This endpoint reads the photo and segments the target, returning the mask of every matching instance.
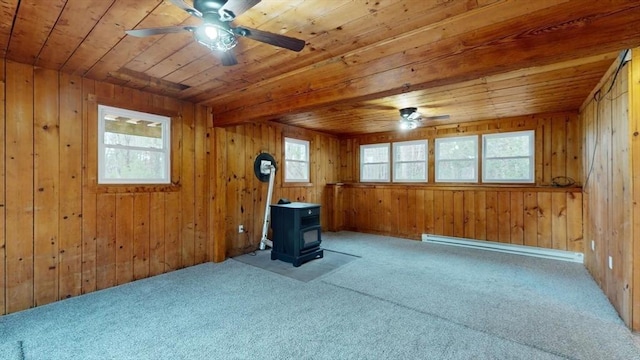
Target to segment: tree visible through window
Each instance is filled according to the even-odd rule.
[[[309,141],[290,138],[285,138],[285,182],[310,182],[309,171]]]
[[[447,181],[452,182],[477,182],[477,168],[478,136],[466,136],[462,137],[440,138],[435,140],[435,161],[436,181],[443,182]]]
[[[534,130],[529,131],[524,131],[483,135],[483,182],[534,182]]]
[[[403,182],[426,182],[427,178],[427,140],[397,142],[393,143],[393,162],[394,166],[393,177],[393,181]]]
[[[170,119],[171,118],[99,105],[99,147],[98,162],[99,174],[98,179],[99,183],[121,184],[134,183],[165,184],[170,183],[170,148],[169,135]]]
[[[382,144],[360,145],[360,181],[367,182],[376,182],[374,181],[387,182],[390,180],[389,169],[390,155],[389,157],[390,148],[389,143],[382,143]]]

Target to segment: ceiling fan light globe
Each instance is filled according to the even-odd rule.
[[[401,130],[412,130],[416,129],[418,125],[417,121],[413,120],[403,120],[400,122],[400,126]]]
[[[214,24],[204,24],[197,29],[194,35],[197,42],[212,50],[225,52],[233,48],[238,44],[234,34],[229,30]]]
[[[211,25],[205,25],[204,28],[204,33],[209,39],[214,40],[218,38],[219,34],[218,30],[215,26]]]

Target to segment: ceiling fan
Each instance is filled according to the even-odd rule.
[[[193,33],[197,42],[212,50],[220,52],[222,64],[228,66],[237,64],[236,56],[231,51],[237,44],[237,37],[245,37],[257,41],[298,52],[304,48],[305,41],[282,35],[245,27],[231,27],[230,22],[243,13],[260,2],[262,0],[193,0],[193,7],[181,0],[168,0],[173,4],[191,15],[202,19],[202,23],[198,26],[176,26],[142,29],[126,30],[127,35],[139,37],[182,32],[187,31]]]
[[[418,112],[416,107],[407,107],[399,110],[401,115],[400,122],[400,128],[403,130],[411,130],[416,129],[419,125],[421,121],[428,120],[433,120],[448,119],[451,117],[448,115],[443,115],[428,117],[424,117]]]

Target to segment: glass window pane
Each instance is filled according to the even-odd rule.
[[[170,174],[170,121],[169,117],[101,105],[98,105],[98,183],[103,184],[167,184],[171,183]]]
[[[360,181],[381,181],[388,182],[390,179],[391,170],[390,169],[390,143],[381,143],[379,144],[360,145]]]
[[[104,165],[104,171],[106,178],[113,179],[154,179],[163,178],[165,173],[165,156],[162,152],[105,148]]]
[[[475,160],[467,160],[449,161],[443,160],[438,163],[438,180],[468,180],[473,181],[476,179],[475,168]]]
[[[478,136],[466,136],[460,137],[440,139],[436,139],[435,147],[436,157],[436,181],[454,181],[477,182],[478,176],[477,177]]]
[[[384,147],[369,147],[364,149],[363,163],[372,163],[387,162],[389,155],[389,150],[388,145]]]
[[[415,144],[411,145],[400,145],[396,146],[395,153],[395,159],[398,161],[409,161],[426,160],[426,146],[423,144]]]
[[[476,141],[473,139],[461,139],[454,141],[443,141],[437,142],[438,150],[438,159],[473,159],[476,157],[477,149]]]
[[[286,147],[285,152],[287,160],[298,160],[303,161],[307,160],[307,147],[303,144],[286,141],[285,143]]]
[[[531,130],[515,132],[483,135],[484,146],[483,163],[483,181],[492,182],[534,182],[534,138],[535,132]]]
[[[531,147],[530,144],[530,138],[528,135],[521,136],[490,137],[486,138],[485,157],[506,157],[525,156],[529,156]]]
[[[302,162],[290,161],[286,161],[285,168],[285,175],[286,179],[291,180],[308,180],[307,169],[308,169],[307,164],[309,163]]]
[[[531,166],[529,158],[514,158],[512,159],[488,159],[485,161],[486,171],[486,179],[491,180],[530,180],[530,170]]]
[[[397,163],[395,167],[395,180],[426,180],[426,162],[408,162],[406,163]]]
[[[369,180],[377,180],[386,181],[389,177],[388,164],[368,164],[363,166],[362,170],[363,172],[363,178]]]
[[[159,138],[139,136],[135,135],[129,135],[118,133],[108,132],[104,132],[104,143],[108,145],[121,145],[131,147],[137,147],[159,149],[163,149],[163,140],[160,136]]]
[[[284,142],[284,147],[285,167],[284,172],[285,176],[284,178],[286,182],[306,182],[310,181],[309,174],[309,142],[305,140],[294,139],[285,137]]]

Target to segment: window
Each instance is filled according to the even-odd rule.
[[[98,184],[167,184],[171,183],[170,174],[170,117],[156,115],[99,105],[98,110],[99,117],[98,126]]]
[[[390,148],[389,143],[380,144],[362,145],[360,147],[360,181],[365,182],[388,182],[390,179],[390,168],[389,164],[390,160]]]
[[[309,171],[309,141],[290,138],[285,138],[285,182],[310,182]]]
[[[483,182],[511,182],[530,183],[534,182],[534,130],[524,131],[505,133],[500,133],[483,135]]]
[[[437,182],[477,182],[478,178],[477,173],[477,168],[478,136],[466,136],[462,137],[441,138],[435,140],[435,174]]]
[[[393,143],[393,182],[427,182],[427,140],[418,140],[416,141],[409,141]]]

